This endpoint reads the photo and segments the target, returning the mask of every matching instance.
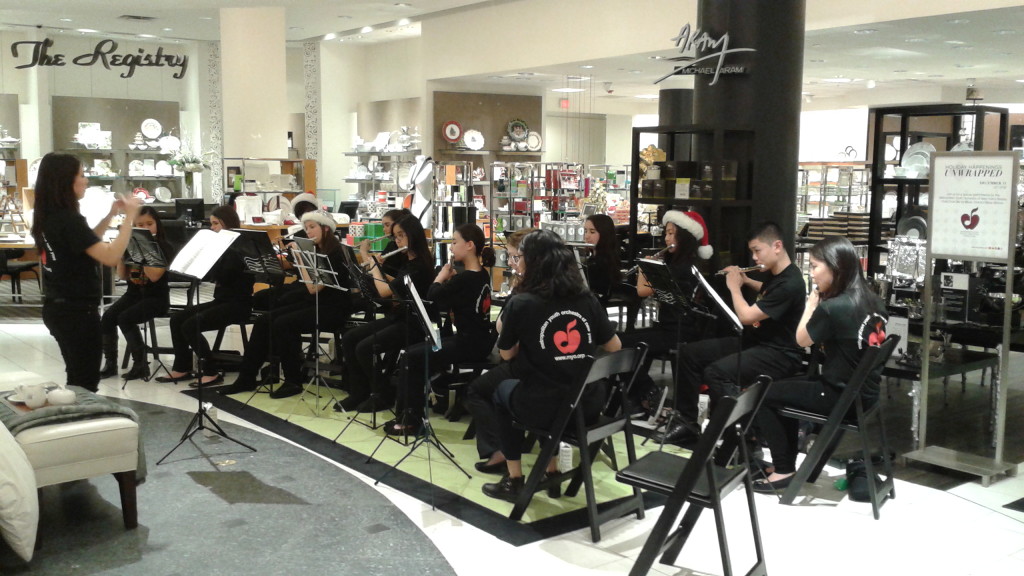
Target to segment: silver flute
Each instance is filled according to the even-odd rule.
[[[757,265],[744,268],[740,268],[739,270],[741,273],[745,273],[764,270],[762,265]],[[728,270],[721,270],[716,273],[717,276],[723,276],[728,274]]]
[[[390,257],[404,252],[408,250],[408,246],[404,246],[385,254],[384,253],[380,258],[382,261]]]

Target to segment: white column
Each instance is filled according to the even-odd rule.
[[[285,7],[272,8],[224,8],[220,10],[221,40],[221,55],[224,149],[225,157],[287,158],[287,94],[285,24]]]

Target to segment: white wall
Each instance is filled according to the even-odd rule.
[[[868,114],[868,109],[806,111],[801,114],[799,161],[864,161],[866,157]],[[839,155],[851,145],[856,151],[856,157],[852,158]]]
[[[365,70],[365,48],[334,42],[322,42],[321,47],[321,102],[322,106],[321,121],[321,149],[319,153],[320,178],[317,188],[340,190],[335,200],[343,200],[356,193],[356,185],[344,183],[354,159],[343,155],[351,150],[356,131],[356,111],[358,103],[364,98]]]

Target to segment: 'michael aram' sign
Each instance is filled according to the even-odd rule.
[[[120,78],[131,78],[138,67],[152,67],[178,69],[172,76],[176,79],[183,79],[188,67],[188,56],[184,55],[164,54],[164,47],[158,47],[155,52],[148,52],[143,48],[138,48],[135,53],[129,52],[117,53],[118,45],[114,40],[106,39],[97,43],[92,51],[78,55],[70,59],[71,64],[87,67],[101,65],[108,70],[121,69]],[[14,67],[20,69],[36,67],[65,67],[69,61],[67,55],[50,51],[54,43],[51,38],[40,41],[19,41],[11,44],[12,55],[16,58],[20,57],[19,51],[29,57],[30,62]]]
[[[674,75],[705,75],[713,77],[709,85],[715,85],[722,74],[744,74],[748,71],[745,66],[730,64],[726,61],[727,56],[743,52],[757,52],[752,48],[730,48],[730,39],[728,31],[717,39],[699,28],[692,30],[689,23],[682,28],[677,36],[671,39],[679,49],[681,55],[670,60],[677,61],[687,61],[685,65],[675,67],[674,71],[656,80],[656,84]]]

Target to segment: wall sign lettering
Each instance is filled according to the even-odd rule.
[[[717,39],[699,28],[692,30],[689,23],[682,27],[678,35],[671,39],[679,49],[680,56],[669,59],[673,61],[686,61],[684,65],[676,66],[672,72],[658,79],[656,84],[672,76],[679,75],[707,75],[713,77],[709,85],[715,85],[722,74],[744,74],[748,71],[746,66],[738,65],[727,65],[726,57],[731,54],[746,52],[757,52],[752,48],[730,48],[730,38],[727,32]]]
[[[149,52],[144,48],[139,48],[134,52],[117,53],[118,45],[116,41],[109,39],[99,41],[92,51],[75,56],[69,60],[67,54],[51,52],[54,43],[52,39],[48,38],[41,41],[19,41],[11,44],[12,55],[17,59],[20,51],[31,59],[28,63],[17,65],[15,69],[24,69],[38,66],[45,67],[63,67],[70,63],[79,66],[101,65],[108,70],[123,69],[120,78],[131,78],[138,67],[166,67],[177,70],[172,77],[176,79],[183,78],[188,68],[188,55],[165,54],[163,47],[158,47],[155,52]]]

